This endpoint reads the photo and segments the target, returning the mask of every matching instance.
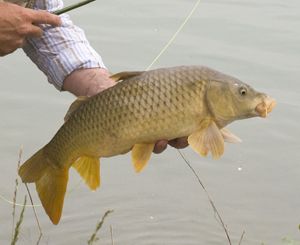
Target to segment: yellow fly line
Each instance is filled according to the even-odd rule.
[[[178,35],[182,30],[191,18],[194,13],[198,7],[201,1],[202,0],[197,0],[197,1],[191,10],[183,21],[175,32],[166,44],[161,50],[158,54],[148,66],[146,69],[147,70],[151,69],[151,68],[160,58],[171,45],[174,41]],[[24,205],[23,204],[14,202],[6,198],[0,194],[0,199],[12,205],[19,206],[23,207]],[[67,192],[67,194],[69,194],[77,188],[81,182],[81,180],[77,185]],[[30,205],[32,204],[27,204],[26,207],[40,207],[41,205],[42,204]]]
[[[4,196],[0,194],[0,199],[5,202],[12,205],[23,207],[23,206],[28,207],[40,207],[43,205],[39,204],[35,204],[33,205],[31,204],[27,204],[25,205],[21,203],[14,202],[8,199]],[[72,193],[75,189],[77,189],[82,182],[82,180],[81,180],[74,186],[73,187],[73,188],[67,191],[66,195],[68,195]]]
[[[29,207],[34,207],[32,206],[36,207],[41,206],[40,204],[34,205],[28,204],[26,205],[18,203],[15,202],[15,204],[13,201],[9,200],[0,194],[0,199],[8,203],[9,204],[17,206],[19,206],[24,207],[22,206]]]
[[[170,46],[174,41],[178,35],[182,30],[190,19],[198,7],[201,1],[202,0],[197,0],[197,1],[189,13],[181,24],[173,35],[170,39],[157,55],[146,69],[147,70],[149,70],[159,59],[165,52]]]

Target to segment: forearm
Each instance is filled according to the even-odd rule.
[[[90,69],[81,69],[73,71],[70,75],[65,78],[63,85],[63,89],[72,93],[77,96],[92,96],[116,84],[115,82],[109,78],[109,73],[106,69],[100,68],[92,68]]]
[[[100,56],[90,45],[82,29],[73,24],[68,15],[64,14],[61,16],[62,26],[58,28],[49,28],[49,26],[43,26],[44,34],[41,39],[29,38],[27,44],[24,48],[24,50],[31,59],[47,77],[49,82],[55,86],[59,90],[66,90],[78,95],[85,95],[81,94],[91,90],[89,88],[96,85],[88,78],[92,77],[95,72],[93,68],[106,68]],[[41,9],[45,9],[48,11],[54,11],[63,7],[62,1],[50,0],[45,1],[41,0],[37,0],[35,8]],[[108,76],[100,69],[95,73],[100,75],[99,82],[105,82]],[[68,85],[64,85],[66,80]],[[88,72],[84,70],[88,68]]]

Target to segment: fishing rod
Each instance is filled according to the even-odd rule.
[[[96,0],[84,0],[86,1],[82,1],[66,7],[62,9],[51,12],[53,13],[51,14],[60,15],[69,11],[85,5],[90,3]]]

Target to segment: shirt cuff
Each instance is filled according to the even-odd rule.
[[[63,82],[66,77],[75,70],[89,68],[106,68],[100,56],[90,45],[82,29],[73,24],[68,15],[65,14],[61,16],[62,25],[59,27],[52,27],[48,25],[41,25],[44,32],[42,38],[28,38],[26,44],[23,49],[27,55],[47,77],[49,82],[55,86],[58,90],[62,90]]]

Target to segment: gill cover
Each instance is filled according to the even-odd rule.
[[[207,102],[210,112],[220,125],[224,126],[229,123],[235,120],[243,119],[252,117],[257,116],[257,112],[255,110],[256,106],[262,101],[263,94],[257,92],[252,88],[248,85],[236,79],[232,78],[232,80],[218,81],[210,81],[210,85],[207,92],[206,96]]]

